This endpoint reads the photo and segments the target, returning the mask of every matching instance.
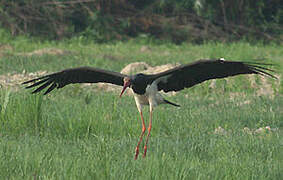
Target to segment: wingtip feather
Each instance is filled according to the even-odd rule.
[[[45,91],[44,95],[48,94],[49,93],[55,88],[58,86],[56,85],[58,84],[54,83]]]
[[[264,67],[252,65],[248,65],[248,66],[250,69],[258,74],[265,76],[268,76],[275,79],[279,79],[277,77],[272,74],[266,71],[276,72],[275,71]]]

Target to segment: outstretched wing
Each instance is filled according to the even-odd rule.
[[[158,74],[152,75],[152,81],[156,80],[158,88],[158,90],[163,90],[164,92],[175,91],[179,91],[185,88],[191,87],[195,85],[211,79],[224,78],[229,76],[233,76],[241,74],[255,74],[266,75],[275,78],[277,78],[267,71],[275,72],[274,71],[263,66],[268,65],[272,64],[256,63],[250,63],[233,61],[217,60],[200,60],[191,64],[185,65],[180,66],[164,72]]]
[[[126,75],[111,71],[96,68],[86,67],[78,67],[80,68],[76,68],[66,69],[62,71],[44,76],[24,82],[23,83],[23,84],[34,83],[26,87],[27,88],[38,87],[31,93],[36,93],[41,91],[49,86],[49,88],[45,91],[44,95],[47,94],[56,88],[61,88],[69,84],[80,83],[96,83],[101,82],[110,83],[118,85],[123,86],[123,79]]]

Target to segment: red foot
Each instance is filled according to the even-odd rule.
[[[146,157],[147,150],[147,146],[145,144],[144,149],[143,159],[144,158]]]
[[[139,151],[139,147],[136,147],[135,154],[135,159],[134,157],[135,161],[138,157]]]

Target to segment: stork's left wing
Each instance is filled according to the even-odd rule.
[[[185,65],[180,66],[172,69],[152,76],[152,80],[156,80],[157,82],[158,90],[163,90],[164,92],[175,91],[179,91],[185,88],[188,88],[203,82],[207,80],[221,78],[243,74],[255,74],[266,75],[276,79],[276,77],[269,73],[274,71],[263,66],[270,65],[272,64],[256,63],[250,63],[233,61],[215,60],[200,60],[191,64]]]

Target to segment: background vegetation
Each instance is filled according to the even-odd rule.
[[[179,44],[185,41],[200,43],[210,40],[227,41],[243,39],[256,40],[260,39],[266,42],[272,41],[281,42],[283,39],[282,35],[283,29],[283,9],[281,1],[277,0],[241,0],[237,1],[231,0],[161,0],[111,0],[107,1],[103,0],[52,0],[48,1],[42,0],[22,0],[12,1],[0,0],[0,25],[10,31],[13,35],[22,34],[27,34],[47,39],[61,39],[76,36],[93,40],[97,42],[108,42],[111,40],[126,40],[133,37],[142,36],[154,37],[154,38],[172,42]]]

